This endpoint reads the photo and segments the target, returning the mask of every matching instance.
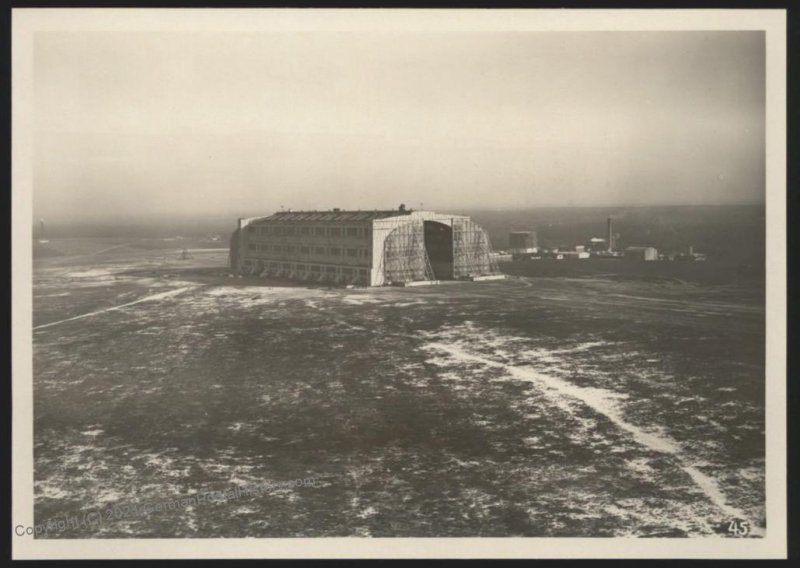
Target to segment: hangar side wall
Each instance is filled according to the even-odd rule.
[[[311,281],[324,282],[368,284],[372,253],[371,248],[371,224],[367,221],[351,221],[347,222],[331,221],[290,221],[286,222],[265,219],[248,223],[240,229],[238,272],[254,274],[265,274]]]

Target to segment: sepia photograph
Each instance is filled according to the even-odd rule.
[[[391,557],[610,556],[781,557],[785,554],[785,300],[785,116],[774,101],[785,101],[785,24],[784,11],[609,11],[339,10],[145,10],[18,9],[14,11],[14,243],[14,544],[16,557]]]

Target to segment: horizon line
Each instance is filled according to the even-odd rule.
[[[408,211],[432,211],[441,210],[509,212],[556,209],[639,209],[694,208],[753,207],[766,207],[766,201],[759,202],[686,204],[623,205],[550,205],[515,207],[511,206],[493,207],[423,208],[406,207]],[[241,216],[238,212],[216,213],[205,213],[159,212],[157,213],[106,214],[91,214],[81,217],[56,218],[52,223],[101,223],[105,219],[112,223],[115,219],[180,218],[184,219],[199,218],[226,218],[237,219]],[[358,211],[367,212],[376,210],[385,211],[398,209],[397,208],[363,208],[357,209],[339,208],[343,211],[353,212]],[[334,211],[330,208],[310,209],[291,208],[292,212],[309,212],[316,211],[323,212]],[[48,216],[32,213],[33,221],[37,224],[42,220],[48,221]],[[264,214],[269,214],[289,211],[289,208],[279,209],[271,210]]]

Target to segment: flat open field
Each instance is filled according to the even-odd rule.
[[[764,535],[764,320],[763,287],[695,283],[683,279],[547,276],[403,289],[327,289],[224,277],[227,250],[191,249],[192,260],[178,260],[179,249],[77,238],[48,244],[59,253],[36,258],[34,274],[35,521],[122,509],[104,521],[45,534],[50,538],[364,536],[727,536],[732,519],[750,522],[750,536]],[[231,487],[260,487],[258,494],[138,514],[124,510]],[[312,479],[311,484],[280,484],[298,479]]]

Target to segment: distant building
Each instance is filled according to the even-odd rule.
[[[624,258],[628,260],[649,261],[657,261],[659,257],[658,256],[658,250],[652,247],[636,246],[630,246],[625,249]]]
[[[596,252],[607,251],[608,247],[605,239],[597,237],[591,237],[584,247],[590,252]]]
[[[467,216],[408,210],[401,206],[399,210],[367,211],[287,211],[260,218],[240,219],[239,226],[231,237],[230,266],[233,273],[282,277],[306,281],[375,286],[393,284],[425,283],[438,280],[471,279],[495,276],[500,274],[486,232]]]
[[[586,259],[590,258],[590,254],[587,252],[582,250],[568,251],[562,251],[560,250],[555,253],[555,258],[558,260],[573,260]]]
[[[686,253],[679,253],[673,256],[673,260],[690,261],[703,261],[707,260],[707,255],[704,253],[699,253],[694,251],[694,247],[690,244]]]
[[[509,252],[512,256],[512,260],[520,260],[534,256],[538,254],[538,234],[534,231],[515,231],[509,233]]]
[[[41,219],[40,222],[40,235],[38,241],[41,244],[45,244],[49,242],[49,241],[50,240],[45,237],[45,224],[43,219]]]

